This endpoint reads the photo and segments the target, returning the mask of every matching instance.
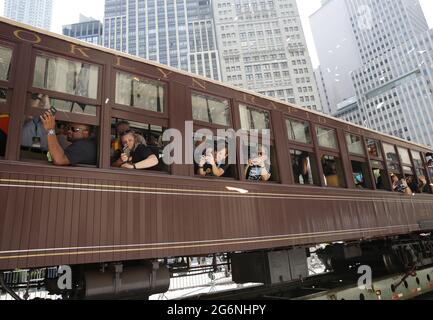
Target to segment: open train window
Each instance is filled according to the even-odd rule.
[[[415,189],[414,187],[414,192],[421,193],[430,193],[431,191],[430,183],[429,178],[422,159],[423,155],[419,152],[411,150],[412,159],[413,159],[415,173],[414,182],[417,185]]]
[[[169,168],[163,161],[165,143],[163,143],[162,138],[163,134],[166,129],[160,126],[141,123],[134,121],[130,121],[123,119],[112,119],[111,128],[111,166],[125,169],[146,170],[169,172]],[[122,159],[124,154],[128,159]]]
[[[342,188],[346,188],[345,183],[344,172],[341,159],[339,157],[328,155],[323,155],[321,159],[322,163],[323,172],[324,174],[325,186],[329,187]]]
[[[74,154],[70,154],[72,165],[89,165],[93,166],[97,164],[97,121],[96,117],[97,109],[95,106],[91,106],[73,101],[51,98],[47,95],[39,93],[29,94],[27,113],[23,123],[21,138],[21,148],[20,159],[28,160],[53,161],[48,153],[48,144],[47,133],[40,118],[43,113],[52,107],[56,110],[56,131],[57,139],[61,147],[65,150],[75,141],[82,139],[92,141],[91,144],[96,146],[96,152],[91,148],[92,157],[76,163]],[[74,130],[71,133],[70,129]]]
[[[9,118],[8,114],[0,114],[0,157],[4,157],[5,155],[7,142],[9,127]]]
[[[264,145],[256,142],[248,141],[250,142],[243,141],[241,156],[241,162],[244,176],[247,181],[266,182],[279,182],[279,176],[278,167],[276,164],[275,148],[271,145]]]
[[[351,163],[352,171],[355,187],[359,189],[372,189],[372,182],[370,178],[369,170],[367,162],[353,161],[352,159]]]
[[[194,170],[196,176],[226,178],[237,178],[236,169],[236,154],[232,154],[230,149],[229,142],[226,138],[203,134],[197,131],[194,135]]]
[[[292,164],[292,167],[294,178],[296,184],[307,185],[313,185],[320,186],[320,179],[319,174],[317,169],[318,167],[316,162],[314,153],[306,151],[296,150],[290,150],[290,156]]]
[[[390,185],[388,177],[382,163],[378,161],[372,161],[371,163],[373,174],[373,176],[375,180],[374,182],[377,190],[386,190],[390,191],[391,189],[391,185]]]

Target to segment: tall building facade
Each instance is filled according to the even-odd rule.
[[[322,110],[315,81],[311,61],[307,47],[296,2],[295,0],[213,0],[213,7],[223,79],[224,82],[258,92],[285,101],[303,106],[315,110]]]
[[[78,23],[63,26],[62,30],[64,35],[68,36],[84,41],[95,44],[102,45],[102,39],[103,25],[100,21],[80,15],[80,22]]]
[[[355,96],[356,92],[352,82],[350,72],[362,66],[362,60],[352,28],[352,23],[346,0],[322,1],[322,7],[310,17],[310,23],[316,48],[320,62],[320,66],[316,71],[316,80],[321,92],[320,96],[324,112],[330,114],[337,112],[337,105],[345,100]]]
[[[433,125],[433,68],[433,30],[429,31],[427,23],[418,0],[396,0],[392,1],[372,0],[329,0],[324,2],[322,8],[311,17],[313,31],[319,51],[322,73],[326,74],[329,68],[333,74],[333,67],[343,71],[344,81],[349,83],[354,87],[347,89],[341,85],[336,88],[337,78],[335,74],[327,80],[324,76],[324,86],[331,97],[339,96],[334,92],[344,92],[342,96],[331,104],[332,114],[342,118],[391,135],[429,145],[433,145],[433,136],[429,133]],[[343,20],[338,22],[338,28],[328,28],[328,24],[322,24],[320,30],[316,27],[320,16],[325,13],[330,21]],[[345,59],[352,60],[353,66],[347,66]],[[335,48],[324,47],[328,41]],[[350,103],[351,99],[357,102],[356,106]],[[336,36],[331,32],[340,29]],[[339,39],[343,33],[346,41]],[[357,52],[348,57],[347,52]],[[350,97],[354,91],[355,97]]]
[[[214,23],[212,13],[211,0],[105,0],[104,46],[152,60],[177,68],[202,75],[213,79],[220,80],[221,76]]]
[[[48,30],[52,29],[51,28],[52,20],[53,0],[5,0],[4,7],[4,15],[7,17],[16,21],[22,22],[30,25]]]

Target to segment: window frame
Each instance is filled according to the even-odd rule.
[[[358,135],[347,131],[344,131],[344,136],[348,152],[349,159],[350,158],[362,159],[367,160],[365,140],[363,136],[362,135]],[[348,143],[347,142],[347,136],[349,135],[354,136],[359,138],[362,145],[363,154],[359,154],[351,152],[350,152]]]
[[[268,114],[269,125],[269,129],[264,129],[269,131],[271,139],[272,140],[276,139],[275,138],[273,132],[273,128],[271,111],[265,108],[257,106],[253,104],[244,102],[242,101],[238,101],[236,105],[237,105],[238,112],[239,116],[239,126],[238,130],[240,129],[245,131],[256,130],[264,130],[262,129],[244,129],[242,128],[242,124],[240,116],[240,110],[241,106],[244,106],[248,108],[246,109],[252,109],[262,113],[265,112]],[[259,134],[259,138],[261,136],[260,132]]]
[[[48,95],[51,98],[63,100],[68,101],[72,101],[80,103],[102,107],[103,104],[102,99],[103,80],[104,69],[104,65],[83,59],[72,57],[65,55],[61,55],[49,49],[42,49],[35,46],[32,50],[31,65],[31,69],[29,75],[29,87],[27,90],[27,92],[39,93]],[[95,99],[64,93],[43,88],[34,87],[33,84],[34,76],[36,65],[36,58],[38,55],[49,58],[58,58],[75,62],[89,64],[93,65],[98,66],[98,81],[97,96]]]
[[[228,129],[232,127],[235,127],[234,123],[233,100],[230,98],[225,97],[212,93],[207,93],[202,90],[200,90],[196,88],[190,88],[189,93],[188,101],[190,101],[191,111],[191,116],[192,114],[191,120],[194,124],[194,128],[196,127],[210,129]],[[193,117],[193,112],[192,97],[194,92],[198,93],[200,95],[211,97],[221,100],[227,100],[229,105],[229,111],[230,115],[229,118],[231,123],[230,124],[226,126],[218,124],[206,122],[205,121],[195,120]]]
[[[320,123],[314,123],[314,136],[316,137],[316,141],[317,147],[319,150],[329,154],[327,155],[335,155],[341,158],[341,149],[340,142],[338,138],[338,128],[334,128]],[[324,147],[319,144],[319,139],[317,135],[317,127],[333,130],[335,134],[335,139],[337,143],[336,149],[332,148]]]
[[[368,157],[372,160],[384,161],[384,153],[382,149],[381,140],[378,140],[367,136],[365,137],[364,138],[364,142],[366,146]],[[378,147],[382,156],[383,157],[375,157],[371,156],[369,152],[368,151],[368,145],[367,140],[371,140],[376,142],[377,147]]]
[[[11,99],[14,91],[15,75],[16,64],[18,52],[16,44],[4,40],[0,38],[0,46],[8,48],[12,50],[12,54],[10,64],[10,72],[8,80],[0,80],[0,89],[6,90],[6,100],[4,103],[0,103],[0,113],[8,113],[10,117],[10,110],[12,106],[11,103]]]
[[[295,145],[301,147],[309,147],[314,148],[314,139],[312,133],[312,123],[309,121],[303,120],[293,117],[289,117],[285,116],[284,119],[284,123],[285,133],[290,145]],[[303,143],[295,140],[291,140],[289,137],[289,127],[287,127],[287,121],[291,121],[290,120],[303,123],[308,124],[308,126],[310,137],[311,143]]]
[[[112,122],[114,119],[125,120],[129,122],[136,122],[142,124],[161,126],[163,130],[164,128],[168,129],[168,120],[165,122],[167,126],[160,125],[158,124],[153,124],[144,122],[142,121],[147,121],[147,119],[151,119],[145,115],[131,115],[130,113],[124,113],[124,115],[128,115],[129,114],[129,118],[118,118],[112,115],[110,118],[111,118],[110,127],[111,129]],[[146,174],[151,173],[155,174],[172,175],[172,166],[168,166],[168,171],[164,171],[152,170],[152,168],[144,170],[136,170],[135,169],[134,174]],[[111,170],[124,173],[126,170],[121,168],[113,167],[110,162],[110,166],[109,170]],[[161,162],[163,160],[157,159]],[[133,119],[132,120],[132,116],[135,118]]]
[[[397,145],[392,143],[382,141],[382,145],[384,161],[385,162],[388,173],[389,174],[394,173],[392,174],[403,175],[403,170],[400,158],[397,147]],[[397,158],[396,162],[390,162],[390,160],[388,160],[385,149],[385,145],[388,145],[393,147],[394,148],[394,152]],[[390,168],[390,164],[393,165],[398,165],[399,169],[400,170],[391,170]]]
[[[169,81],[163,80],[154,76],[140,72],[136,70],[133,72],[129,69],[118,66],[113,66],[111,74],[111,87],[113,99],[111,106],[112,111],[122,111],[127,112],[130,114],[139,114],[148,116],[150,118],[169,119],[169,100],[168,102],[169,94]],[[116,103],[116,95],[117,73],[119,72],[133,76],[135,76],[160,84],[164,89],[164,101],[163,112],[157,112],[126,105]]]

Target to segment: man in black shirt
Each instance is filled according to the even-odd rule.
[[[59,143],[55,129],[56,128],[55,117],[48,111],[41,117],[44,127],[48,134],[48,149],[53,161],[53,164],[57,166],[74,166],[79,164],[90,165],[96,165],[97,161],[97,149],[95,139],[90,136],[90,127],[82,124],[72,124],[68,129],[67,139],[72,143],[65,151]]]

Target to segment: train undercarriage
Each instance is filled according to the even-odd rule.
[[[214,273],[223,272],[237,284],[258,283],[268,287],[308,279],[312,274],[307,261],[312,252],[320,259],[326,272],[337,274],[357,273],[360,266],[369,266],[374,276],[382,276],[388,274],[411,274],[422,268],[433,265],[433,238],[431,233],[425,233],[343,243],[339,242],[321,245],[314,248],[308,246],[246,252],[225,253],[199,257],[185,257],[169,258],[150,261],[134,261],[85,265],[68,267],[28,270],[29,275],[40,272],[38,277],[27,276],[17,280],[6,276],[11,273],[4,272],[0,278],[0,291],[6,292],[16,299],[30,299],[31,295],[25,294],[21,297],[14,292],[33,289],[45,290],[61,299],[148,299],[151,295],[163,293],[169,290],[170,280],[174,277],[181,275],[208,274],[210,278]]]

